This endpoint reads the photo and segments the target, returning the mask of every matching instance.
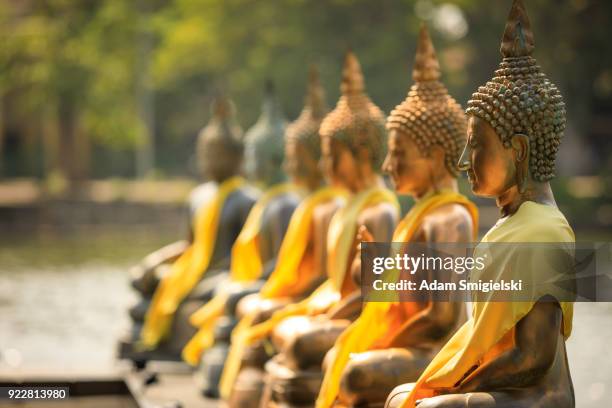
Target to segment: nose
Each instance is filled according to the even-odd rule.
[[[461,171],[466,171],[470,169],[471,165],[470,159],[471,157],[471,153],[470,148],[468,143],[467,142],[460,157],[458,163],[458,169]]]

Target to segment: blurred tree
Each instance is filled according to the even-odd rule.
[[[499,42],[511,1],[451,0],[272,0],[112,0],[25,0],[0,3],[0,140],[0,158],[15,141],[33,151],[38,139],[44,153],[45,175],[59,171],[74,180],[88,176],[147,175],[154,166],[169,174],[185,174],[197,130],[207,121],[209,101],[215,87],[223,86],[237,103],[239,121],[246,128],[258,117],[264,79],[270,77],[276,82],[286,114],[293,118],[301,108],[308,63],[319,64],[330,104],[337,99],[342,53],[351,46],[363,65],[369,95],[387,112],[403,99],[411,81],[411,68],[419,22],[424,19],[429,23],[449,90],[463,105],[477,86],[488,80],[499,62]],[[537,58],[546,73],[559,85],[565,97],[570,121],[567,134],[570,141],[594,146],[584,162],[609,170],[612,166],[610,143],[612,108],[612,43],[609,35],[612,24],[612,2],[589,0],[530,0],[527,5],[535,32]],[[561,165],[575,164],[579,160],[568,160]],[[35,169],[35,157],[28,162]],[[20,161],[15,168],[28,165]]]
[[[0,90],[5,102],[10,101],[10,113],[21,120],[14,121],[18,127],[33,126],[43,145],[45,170],[47,174],[59,172],[70,181],[84,180],[90,174],[91,140],[117,148],[126,148],[141,142],[145,133],[143,121],[138,112],[135,88],[139,74],[136,68],[137,52],[138,12],[130,0],[80,2],[76,0],[47,0],[18,3],[3,3],[0,26],[4,43],[0,74]]]

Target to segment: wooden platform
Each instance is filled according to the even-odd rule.
[[[200,393],[194,378],[193,369],[182,363],[158,362],[150,362],[145,370],[139,371],[132,371],[126,374],[126,382],[138,400],[141,408],[215,408],[223,406],[219,401],[206,398]]]
[[[223,406],[219,401],[208,399],[201,395],[194,379],[193,369],[184,363],[168,362],[149,362],[145,370],[136,370],[128,364],[120,366],[116,372],[96,374],[86,373],[72,373],[67,375],[45,372],[22,372],[17,375],[14,373],[0,372],[0,387],[15,386],[60,386],[69,387],[70,398],[64,400],[46,401],[16,401],[0,400],[0,408],[215,408]]]

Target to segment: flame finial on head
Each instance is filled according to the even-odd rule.
[[[514,0],[509,14],[507,20],[500,49],[501,54],[505,58],[525,57],[531,55],[535,47],[533,33],[531,26],[524,4],[522,0]]]
[[[211,106],[211,113],[213,117],[220,120],[224,120],[232,116],[233,116],[233,108],[231,102],[223,92],[218,91],[215,96]]]
[[[309,69],[308,80],[307,93],[305,102],[305,106],[309,108],[313,118],[321,118],[326,114],[328,110],[325,98],[325,93],[323,88],[320,83],[319,72],[315,65],[311,65]]]
[[[319,81],[319,75],[316,66],[311,65],[309,70],[307,90],[306,94],[304,107],[297,119],[288,126],[286,132],[285,136],[287,140],[296,140],[304,144],[312,153],[314,157],[320,157],[320,145],[319,130],[321,122],[328,111],[327,105],[325,99],[325,92]]]
[[[345,55],[344,64],[342,74],[341,91],[343,95],[348,95],[357,93],[361,93],[365,90],[364,79],[360,64],[353,52],[349,49]]]
[[[440,68],[436,53],[428,31],[424,22],[421,26],[418,40],[414,66],[412,75],[415,82],[422,82],[436,80],[440,79]]]

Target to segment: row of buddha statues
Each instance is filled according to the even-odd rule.
[[[310,70],[304,108],[297,119],[287,126],[270,88],[266,93],[262,115],[244,136],[234,117],[234,106],[221,94],[214,100],[211,120],[198,136],[197,158],[206,181],[194,190],[190,199],[190,237],[148,255],[136,269],[133,283],[141,301],[129,311],[134,325],[130,339],[122,345],[136,362],[171,355],[196,367],[197,385],[209,397],[221,397],[229,407],[420,407],[573,407],[575,403],[565,346],[572,324],[572,303],[541,298],[530,302],[488,302],[475,293],[469,316],[461,302],[427,301],[361,302],[361,242],[442,243],[470,243],[478,238],[478,207],[459,191],[457,177],[465,170],[474,195],[494,199],[501,212],[500,220],[481,238],[481,242],[574,242],[573,231],[556,205],[549,182],[554,176],[554,161],[565,125],[565,112],[561,94],[536,64],[532,29],[522,0],[514,0],[503,34],[501,52],[503,59],[491,80],[476,90],[463,111],[440,80],[441,70],[426,26],[420,28],[409,95],[386,117],[367,95],[359,62],[353,52],[346,53],[341,80],[341,95],[334,109],[328,112],[316,70]],[[412,195],[415,204],[402,216],[396,195]],[[535,270],[512,270],[514,278],[539,273]],[[385,186],[384,173],[393,187]]]

